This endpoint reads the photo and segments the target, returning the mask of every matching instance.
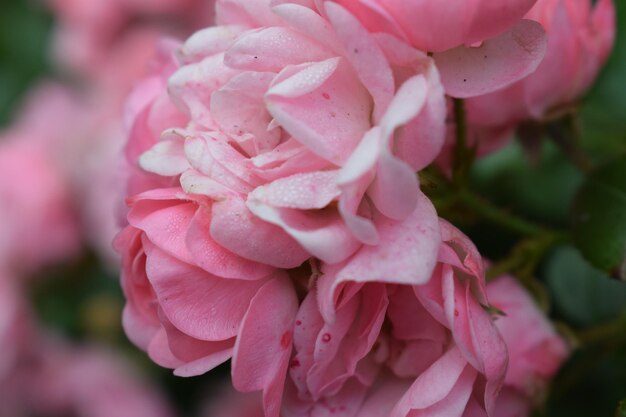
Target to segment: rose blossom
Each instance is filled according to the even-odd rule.
[[[541,61],[545,52],[545,34],[538,23],[521,19],[537,0],[502,0],[495,3],[489,0],[465,0],[452,3],[427,0],[406,1],[402,0],[333,0],[351,10],[372,33],[385,33],[406,41],[419,50],[431,52],[441,73],[447,95],[463,98],[485,94],[505,87],[533,72]]]
[[[362,0],[356,1],[336,0],[357,14],[371,31],[391,31],[398,36],[409,39],[412,44],[422,50],[438,52],[456,47],[463,44],[470,45],[495,36],[507,30],[525,15],[537,0],[503,0],[496,5],[488,0],[473,0],[461,1],[451,4],[426,0],[407,1],[399,0],[376,0],[370,1]]]
[[[444,94],[431,59],[396,39],[372,37],[347,11],[335,4],[328,3],[328,20],[305,6],[285,4],[271,9],[264,2],[219,2],[217,18],[230,24],[201,30],[184,43],[173,60],[164,53],[156,75],[139,84],[127,107],[131,130],[126,152],[133,169],[128,190],[141,193],[129,198],[128,226],[115,241],[123,259],[122,283],[128,300],[123,319],[128,336],[160,365],[175,368],[178,375],[197,375],[233,357],[232,382],[239,391],[263,390],[266,416],[278,415],[291,347],[292,327],[298,304],[293,285],[285,272],[274,268],[295,268],[313,255],[334,264],[348,258],[365,243],[377,244],[381,238],[377,226],[390,218],[402,221],[419,209],[420,192],[414,172],[430,163],[441,147],[445,115]],[[169,77],[167,92],[163,80]]]
[[[147,192],[133,198],[128,216],[129,224],[116,239],[116,247],[123,256],[122,284],[127,300],[123,321],[126,332],[134,343],[148,352],[151,358],[162,366],[174,368],[177,375],[186,376],[202,374],[232,357],[232,376],[235,387],[242,391],[264,390],[265,409],[268,416],[277,416],[287,364],[291,350],[291,331],[297,304],[295,292],[285,273],[240,257],[217,245],[208,232],[206,226],[212,214],[206,197],[187,195],[178,189],[161,189]]]
[[[219,245],[245,258],[283,268],[296,267],[312,255],[333,264],[347,258],[364,243],[377,244],[378,237],[371,213],[376,209],[392,219],[406,218],[415,208],[419,187],[414,172],[428,165],[440,150],[444,132],[444,96],[434,64],[427,56],[390,37],[374,38],[343,8],[328,2],[328,20],[306,7],[287,3],[270,9],[262,2],[245,3],[267,12],[254,14],[268,26],[247,30],[240,25],[248,20],[238,15],[227,15],[233,25],[239,16],[240,26],[220,26],[203,30],[189,39],[178,54],[183,65],[169,78],[171,99],[191,121],[179,124],[159,139],[163,119],[172,120],[171,105],[164,104],[159,94],[152,95],[160,100],[139,110],[129,145],[131,161],[152,143],[157,142],[138,159],[143,170],[175,178],[181,174],[180,182],[186,192],[207,195],[212,202],[210,233]],[[226,20],[224,9],[238,2],[218,2],[218,19]],[[263,238],[271,232],[275,245],[269,248]]]
[[[291,363],[284,416],[408,416],[417,412],[425,416],[443,415],[461,416],[466,409],[492,413],[504,378],[507,364],[506,347],[485,307],[487,303],[481,258],[469,240],[451,225],[442,220],[438,226],[435,212],[424,197],[411,223],[387,223],[384,229],[385,245],[372,249],[364,249],[342,265],[324,266],[315,290],[308,294],[298,313],[294,335],[295,356]],[[441,245],[437,245],[435,235],[440,236]],[[392,255],[395,262],[384,262]]]
[[[604,64],[610,52],[614,41],[616,28],[614,4],[612,0],[599,0],[594,6],[590,0],[539,0],[526,17],[541,23],[548,35],[548,45],[545,59],[534,73],[504,90],[491,94],[468,100],[468,115],[470,123],[478,127],[496,128],[513,126],[525,120],[541,120],[552,112],[558,112],[561,108],[572,104],[590,87]]]
[[[487,284],[487,293],[493,306],[504,313],[495,322],[507,345],[510,361],[505,380],[505,391],[499,400],[497,416],[508,417],[529,415],[533,405],[543,399],[549,382],[569,355],[569,348],[530,296],[515,279],[509,276],[503,276]],[[519,410],[517,415],[513,410]]]

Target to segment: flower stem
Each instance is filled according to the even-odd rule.
[[[453,178],[456,185],[463,186],[467,183],[470,169],[474,159],[473,151],[468,148],[467,131],[467,122],[465,106],[464,100],[455,98],[453,101],[454,108],[456,140],[453,157]]]
[[[460,190],[457,196],[459,202],[464,206],[483,218],[508,230],[524,236],[536,236],[544,233],[545,228],[535,223],[517,216],[495,205],[482,197],[478,196],[467,190]]]
[[[556,145],[560,148],[564,155],[568,157],[570,161],[584,173],[588,173],[593,167],[593,163],[586,153],[582,149],[580,145],[581,139],[581,131],[579,122],[574,112],[570,112],[558,121],[550,122],[546,125],[546,129],[550,137]]]
[[[610,322],[576,332],[576,336],[582,345],[592,345],[601,344],[607,342],[615,343],[618,340],[625,338],[626,334],[626,313],[616,319]]]

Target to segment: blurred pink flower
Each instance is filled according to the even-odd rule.
[[[69,346],[64,342],[48,338],[44,341],[46,352],[41,352],[39,365],[25,388],[33,402],[27,405],[38,415],[75,415],[79,417],[173,417],[173,412],[164,400],[163,395],[141,379],[135,368],[117,353],[102,348]]]
[[[65,182],[62,174],[50,159],[46,151],[29,140],[30,134],[37,134],[37,130],[19,127],[3,134],[0,144],[0,220],[0,266],[14,272],[30,273],[45,265],[62,260],[76,253],[79,246],[79,234],[72,207],[70,190]]]
[[[140,378],[136,370],[116,352],[100,348],[71,345],[59,336],[55,336],[40,328],[27,302],[23,283],[16,276],[4,270],[0,270],[0,375],[0,417],[57,416],[73,415],[79,417],[173,417],[172,412],[160,393]]]
[[[420,202],[421,212],[416,223],[389,225],[385,231],[388,241],[378,249],[367,248],[341,266],[324,266],[315,290],[310,292],[298,312],[293,340],[296,353],[290,365],[290,380],[284,416],[408,416],[418,412],[423,416],[462,415],[465,409],[492,413],[508,366],[506,347],[489,314],[483,307],[487,302],[484,292],[482,259],[470,241],[450,224],[441,221],[439,230],[435,212],[426,200]],[[441,246],[432,235],[439,233],[441,237]],[[393,256],[394,262],[385,262],[388,256]]]
[[[603,66],[612,48],[616,32],[615,12],[613,0],[601,0],[592,5],[592,0],[539,0],[526,17],[541,23],[548,35],[548,46],[545,59],[534,73],[506,89],[495,93],[468,100],[468,116],[471,123],[479,127],[495,127],[512,126],[529,119],[540,120],[561,108],[572,104],[587,91]]]
[[[107,71],[116,71],[116,65],[112,65],[111,58],[120,55],[127,55],[125,51],[128,45],[133,43],[135,38],[144,34],[159,32],[159,37],[165,34],[173,36],[180,35],[186,36],[194,30],[210,23],[213,18],[214,0],[48,0],[58,20],[55,37],[56,58],[64,68],[68,68],[82,77],[93,78],[107,77]],[[146,63],[140,59],[132,59],[128,64],[120,60],[114,60],[118,67],[121,63],[123,68],[132,68],[132,63]]]
[[[540,310],[531,297],[515,279],[509,276],[503,276],[490,283],[487,287],[487,294],[492,305],[505,314],[496,320],[496,325],[507,345],[510,359],[509,367],[505,380],[506,385],[518,391],[531,401],[542,398],[547,385],[569,355],[569,349],[562,337],[559,336],[552,325]]]
[[[22,340],[18,337],[10,341],[12,345],[20,345],[20,351],[14,358],[14,363],[8,375],[0,375],[0,417],[54,416],[71,415],[79,417],[172,417],[173,413],[160,393],[156,391],[138,375],[136,369],[115,353],[101,348],[72,346],[61,340],[51,336],[39,334],[30,341]],[[3,352],[8,347],[3,344]]]

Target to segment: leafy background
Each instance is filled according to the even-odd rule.
[[[554,144],[544,141],[539,161],[531,162],[520,144],[516,143],[476,163],[472,170],[471,189],[509,212],[554,229],[565,231],[574,237],[550,249],[534,271],[532,291],[563,332],[579,347],[558,376],[545,403],[536,413],[541,417],[614,416],[620,400],[626,398],[626,284],[619,280],[619,263],[623,262],[626,236],[626,28],[626,1],[616,0],[620,23],[616,48],[607,66],[593,89],[581,103],[579,116],[582,132],[582,147],[600,169],[588,176],[571,163]],[[168,371],[159,369],[127,342],[119,326],[123,300],[114,273],[106,270],[92,250],[86,249],[83,255],[74,262],[44,271],[49,278],[32,290],[32,296],[42,321],[77,340],[94,340],[115,346],[131,357],[154,379],[160,382],[183,413],[188,415],[214,382],[214,375],[188,379],[173,378]],[[53,19],[38,3],[21,0],[0,1],[0,126],[5,127],[14,116],[22,97],[39,78],[56,74],[48,56]],[[460,225],[476,242],[483,254],[495,260],[506,257],[518,240],[516,236],[491,224],[461,221]],[[216,374],[224,375],[229,371],[224,368]]]

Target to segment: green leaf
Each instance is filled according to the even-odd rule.
[[[618,14],[618,19],[616,44],[612,54],[607,64],[590,94],[584,100],[582,110],[583,144],[586,149],[601,159],[626,149],[626,95],[623,94],[624,76],[626,72],[626,24],[626,1],[614,1]]]
[[[610,279],[607,275],[591,266],[574,247],[561,247],[553,253],[548,262],[545,270],[548,287],[551,293],[557,312],[569,322],[578,326],[589,326],[607,321],[618,316],[622,312],[626,310],[626,283]]]
[[[622,156],[616,160],[594,171],[587,179],[577,194],[572,207],[572,223],[574,240],[576,245],[587,259],[595,266],[605,271],[613,272],[623,263],[626,256],[626,156]]]
[[[582,175],[562,154],[553,143],[546,142],[542,145],[540,162],[536,165],[530,162],[520,144],[516,140],[503,149],[476,162],[474,166],[472,182],[474,187],[480,192],[499,205],[513,209],[517,214],[537,221],[566,226],[566,221],[571,201],[582,180]]]

